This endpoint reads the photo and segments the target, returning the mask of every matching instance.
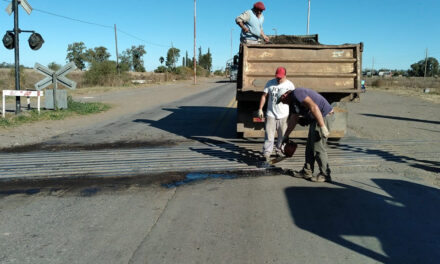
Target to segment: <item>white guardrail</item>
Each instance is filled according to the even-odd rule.
[[[4,119],[6,110],[5,107],[5,96],[20,96],[33,97],[37,97],[37,105],[38,113],[40,113],[40,97],[44,95],[43,91],[34,91],[16,90],[3,90],[2,97],[2,116]]]

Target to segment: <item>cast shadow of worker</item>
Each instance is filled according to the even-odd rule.
[[[156,128],[193,140],[203,143],[207,147],[191,147],[190,149],[202,154],[256,166],[260,164],[261,154],[259,151],[255,151],[237,146],[234,142],[236,135],[236,109],[225,107],[193,106],[182,106],[175,108],[166,108],[162,109],[172,113],[160,120],[136,119],[132,122],[144,123]]]
[[[292,187],[285,189],[285,193],[294,223],[298,227],[360,254],[382,263],[437,263],[440,259],[440,190],[433,188],[401,180],[385,179],[372,179],[377,186],[369,186],[385,191],[389,196],[379,194],[356,187],[336,182],[332,188],[320,187]],[[365,237],[373,237],[380,241],[379,245],[367,244]]]

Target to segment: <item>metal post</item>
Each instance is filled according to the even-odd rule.
[[[175,68],[175,64],[174,49],[173,44],[171,41],[171,46],[172,56],[173,68]]]
[[[13,0],[14,23],[14,38],[15,44],[14,48],[15,54],[15,82],[16,90],[20,90],[20,74],[19,53],[19,34],[20,32],[18,24],[18,0]],[[21,107],[20,96],[16,96],[16,114],[20,114]]]
[[[53,94],[54,110],[58,110],[57,97],[56,98],[57,90],[57,77],[55,73],[54,72],[53,79],[53,83],[54,85]]]
[[[310,4],[311,0],[308,0],[308,11],[307,26],[307,35],[309,35],[309,31],[310,19]]]
[[[428,54],[428,48],[426,48],[425,64],[424,77],[425,78],[426,77],[427,69]]]
[[[194,0],[194,54],[193,59],[194,77],[194,86],[196,83],[196,0]]]
[[[231,29],[231,51],[230,58],[234,58],[232,57],[233,51],[233,29]]]
[[[118,53],[117,38],[117,31],[116,24],[114,24],[115,38],[116,55],[116,64],[118,75],[120,72],[119,66]]]

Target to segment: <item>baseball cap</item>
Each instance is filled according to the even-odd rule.
[[[283,67],[278,67],[276,70],[276,77],[279,78],[284,78],[286,75],[286,69]]]
[[[256,2],[253,7],[256,9],[258,9],[264,11],[265,9],[265,8],[264,4],[260,1],[258,2]]]

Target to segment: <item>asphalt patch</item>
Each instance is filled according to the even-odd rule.
[[[115,149],[129,149],[146,147],[150,148],[155,147],[168,147],[175,146],[183,142],[180,141],[163,140],[165,141],[122,141],[105,143],[93,144],[60,144],[54,145],[42,143],[25,145],[21,146],[17,146],[5,148],[0,149],[0,152],[7,153],[22,153],[26,152],[47,151],[53,152],[64,151],[92,150]]]

